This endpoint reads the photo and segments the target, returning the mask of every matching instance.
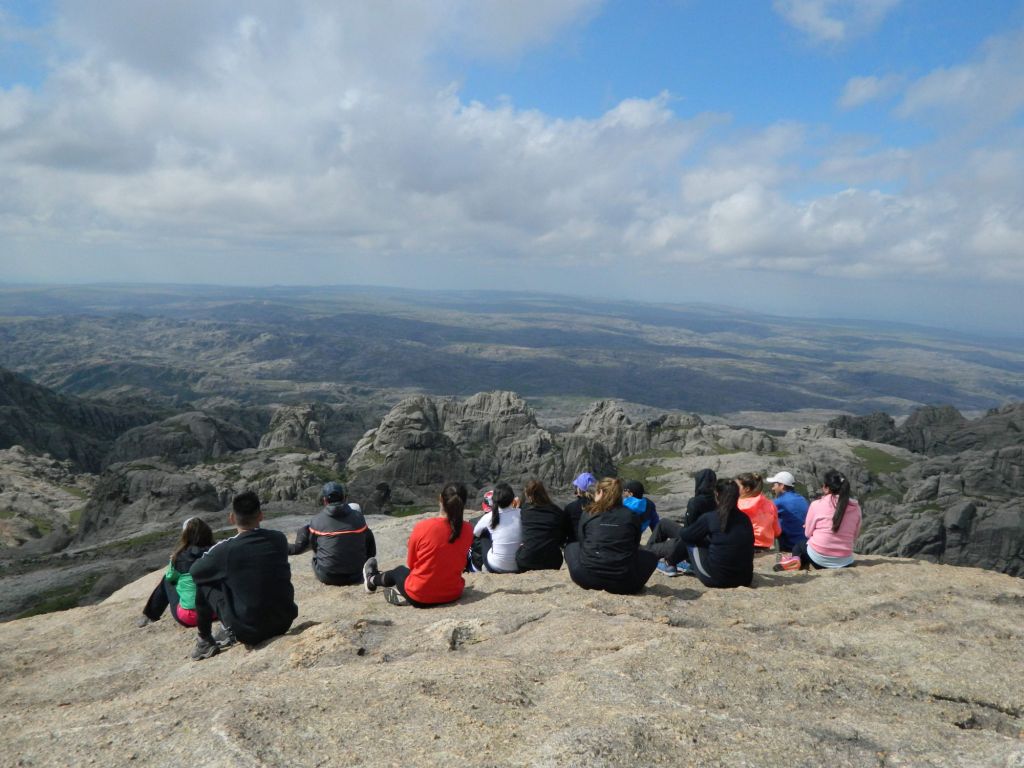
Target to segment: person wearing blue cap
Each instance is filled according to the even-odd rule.
[[[295,543],[289,545],[289,555],[299,554],[311,548],[313,552],[312,567],[319,582],[330,585],[345,585],[363,583],[363,564],[370,558],[376,556],[375,540],[358,505],[347,502],[346,492],[343,484],[331,481],[322,486],[320,497],[321,510],[305,525],[297,531]]]
[[[564,508],[564,512],[569,516],[570,524],[567,544],[578,540],[579,524],[585,508],[593,502],[593,494],[597,484],[597,478],[589,472],[582,472],[573,480],[573,489],[576,497]]]

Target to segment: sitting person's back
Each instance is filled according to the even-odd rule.
[[[681,524],[685,527],[696,521],[699,517],[707,512],[716,510],[715,490],[717,479],[715,471],[709,468],[705,468],[696,473],[694,480],[695,486],[694,496],[688,500],[684,517]]]
[[[618,594],[632,594],[640,591],[656,568],[658,558],[653,553],[640,549],[641,521],[637,515],[622,504],[622,483],[616,478],[604,478],[597,486],[593,504],[584,515],[579,528],[579,541],[568,544],[565,549],[565,561],[573,581],[585,589],[599,589]]]
[[[376,555],[375,540],[361,511],[347,502],[344,486],[336,482],[328,482],[323,486],[320,497],[322,508],[310,522],[298,530],[295,543],[289,546],[289,555],[302,553],[309,548],[313,549],[312,567],[316,576],[322,583],[334,585],[358,584],[363,581],[362,567],[367,559]]]
[[[706,586],[726,588],[750,585],[753,577],[754,529],[749,517],[736,507],[740,489],[730,480],[722,480],[717,484],[718,509],[701,515],[696,521],[682,530],[679,537],[681,544],[673,557],[689,560],[695,574]]]
[[[205,658],[216,653],[220,646],[213,639],[211,631],[213,614],[217,616],[232,638],[252,645],[287,631],[297,615],[288,559],[288,542],[283,532],[259,528],[263,516],[255,493],[247,492],[235,497],[229,520],[237,526],[238,534],[216,544],[190,568],[190,572],[197,589],[196,598],[199,638],[192,658]]]
[[[593,502],[593,492],[597,484],[597,480],[590,472],[583,472],[577,476],[573,482],[574,499],[567,504],[564,509],[569,519],[570,528],[567,542],[573,542],[578,540],[579,525],[585,513],[585,508]]]
[[[750,518],[754,531],[755,547],[759,549],[770,549],[782,531],[774,503],[763,494],[763,477],[758,473],[743,473],[736,478],[740,491],[740,497],[737,503],[738,508]]]
[[[520,571],[560,568],[563,560],[562,549],[568,538],[571,525],[569,518],[565,511],[552,502],[542,481],[534,479],[526,485],[524,492],[527,504],[520,511],[522,535],[522,543],[516,554],[517,565]]]
[[[496,573],[514,573],[520,570],[515,557],[522,541],[521,517],[517,499],[508,483],[497,483],[494,489],[494,509],[480,518],[473,529],[474,536],[483,537],[481,550],[484,569]]]

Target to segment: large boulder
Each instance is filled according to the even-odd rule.
[[[567,486],[578,472],[586,470],[604,474],[614,470],[609,454],[599,442],[581,435],[555,435],[539,426],[534,413],[522,398],[510,392],[479,393],[464,400],[416,396],[403,400],[390,411],[377,428],[369,431],[353,450],[346,466],[354,494],[368,511],[389,510],[396,506],[431,504],[443,482],[457,479],[477,488],[501,479],[516,486],[535,476],[556,491]]]
[[[154,457],[180,467],[193,465],[256,445],[256,438],[252,433],[219,418],[200,412],[189,412],[127,431],[116,440],[106,459],[106,465],[128,462],[143,458]]]
[[[212,484],[169,463],[150,463],[134,462],[111,466],[97,484],[92,497],[83,512],[77,538],[81,542],[90,542],[166,529],[172,523],[177,523],[193,515],[222,509],[224,505],[221,496]]]

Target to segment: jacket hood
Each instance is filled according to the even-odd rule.
[[[346,501],[341,503],[331,504],[324,506],[324,511],[331,517],[337,519],[342,519],[355,512],[353,511]]]
[[[698,472],[695,477],[695,495],[708,495],[713,496],[717,479],[716,473],[710,469],[703,469]]]

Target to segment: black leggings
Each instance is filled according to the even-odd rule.
[[[652,531],[651,535],[644,548],[654,553],[660,558],[671,559],[672,564],[676,563],[674,552],[678,543],[678,537],[683,528],[681,524],[671,520],[662,518]]]
[[[371,583],[377,586],[388,587],[392,587],[398,590],[401,595],[413,606],[422,608],[431,607],[434,603],[422,603],[410,597],[405,590],[405,582],[410,573],[409,567],[402,565],[387,571],[380,572],[371,577]]]

